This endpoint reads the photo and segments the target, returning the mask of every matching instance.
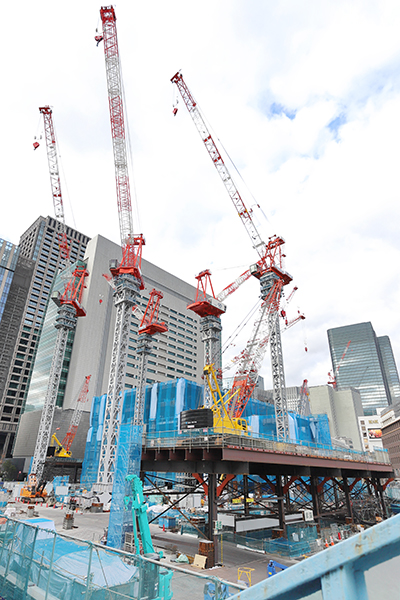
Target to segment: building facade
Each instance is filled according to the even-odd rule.
[[[363,416],[363,408],[360,393],[356,389],[336,390],[326,384],[321,386],[313,386],[309,388],[310,409],[312,414],[319,414],[323,413],[327,414],[333,443],[337,440],[342,440],[353,449],[358,450],[362,450],[362,444],[360,436],[359,424],[358,419]]]
[[[33,261],[20,256],[18,247],[11,243],[0,239],[0,399],[3,395],[16,343],[22,317],[33,273],[34,265]],[[15,403],[0,406],[0,444],[1,454],[5,456],[9,450],[16,430],[18,420],[22,407],[22,400]]]
[[[363,451],[369,452],[373,452],[377,449],[383,449],[382,436],[382,424],[380,415],[373,415],[371,416],[365,416],[359,417],[359,424]]]
[[[353,387],[360,391],[364,412],[366,416],[376,414],[377,409],[385,408],[392,403],[395,395],[399,393],[400,384],[396,366],[389,338],[385,336],[378,338],[370,322],[366,322],[332,329],[328,330],[328,337],[333,369],[336,374],[337,390]],[[341,360],[348,342],[350,342],[348,350],[343,360]]]
[[[23,302],[23,307],[14,323],[17,330],[14,344],[7,371],[3,379],[3,383],[0,399],[0,427],[7,427],[13,438],[25,405],[37,348],[52,287],[54,278],[58,270],[60,261],[56,219],[49,217],[39,217],[21,237],[19,245],[19,256],[21,277],[24,299],[20,288],[19,300]],[[83,257],[89,238],[71,228],[67,228],[67,236],[71,249],[71,259],[75,260]],[[14,273],[13,283],[18,275]],[[9,294],[9,299],[11,293],[12,283]],[[2,323],[5,317],[4,313]]]

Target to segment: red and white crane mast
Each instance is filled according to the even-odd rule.
[[[73,270],[72,277],[65,288],[64,293],[53,299],[59,307],[56,319],[55,327],[58,331],[49,374],[49,378],[33,457],[30,473],[35,474],[38,481],[42,479],[48,447],[51,435],[51,430],[54,414],[67,341],[68,333],[76,328],[77,318],[87,315],[81,304],[81,299],[85,283],[85,279],[88,274],[85,263],[78,261],[78,266]]]
[[[85,262],[78,261],[63,292],[52,298],[59,308],[55,323],[57,334],[47,386],[30,473],[35,474],[38,481],[42,480],[48,446],[50,441],[52,425],[68,336],[68,333],[76,328],[77,318],[87,315],[81,304],[81,300],[86,278],[88,274]],[[55,216],[58,224],[58,234],[60,258],[60,267],[65,268],[69,262],[70,251],[67,238],[58,166],[56,141],[52,117],[52,109],[48,106],[38,108],[44,119],[46,146]]]
[[[283,251],[284,239],[273,235],[265,245],[252,219],[252,211],[247,208],[229,172],[192,95],[183,78],[182,74],[178,71],[171,80],[177,87],[197,129],[212,161],[218,172],[259,257],[258,262],[250,267],[251,273],[260,280],[263,303],[261,313],[256,322],[252,336],[249,341],[233,385],[241,390],[234,397],[233,404],[230,408],[232,416],[236,416],[243,411],[257,380],[259,368],[266,349],[265,339],[269,337],[270,344],[277,432],[278,439],[286,439],[289,435],[285,381],[279,319],[279,305],[283,286],[291,282],[292,278],[284,269],[283,260],[285,256]]]
[[[39,112],[43,115],[45,136],[51,187],[52,193],[55,217],[57,221],[57,230],[60,252],[60,258],[65,267],[69,261],[70,251],[67,238],[63,202],[62,197],[57,154],[57,150],[55,132],[52,117],[52,110],[49,106],[39,107]]]
[[[140,290],[145,289],[141,271],[142,246],[145,244],[143,236],[134,234],[132,218],[131,197],[128,168],[125,123],[124,117],[122,80],[118,45],[115,10],[111,5],[100,9],[102,24],[102,36],[96,36],[97,43],[103,40],[114,160],[119,222],[122,251],[122,260],[119,265],[117,260],[110,261],[110,269],[113,279],[114,301],[117,311],[104,422],[97,483],[97,487],[102,487],[110,492],[115,472],[123,389],[124,383],[131,314]]]

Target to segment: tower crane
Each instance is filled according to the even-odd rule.
[[[57,154],[57,150],[55,133],[52,116],[52,109],[47,105],[43,107],[39,107],[39,111],[43,115],[44,125],[44,129],[51,186],[55,216],[57,223],[57,232],[60,251],[60,256],[61,262],[65,265],[69,262],[70,254],[70,249],[68,243],[62,197]]]
[[[42,479],[47,451],[51,435],[51,430],[58,391],[67,341],[68,333],[76,328],[77,318],[85,316],[86,312],[81,304],[81,300],[85,279],[88,273],[84,262],[78,261],[71,278],[62,294],[58,293],[53,299],[59,308],[55,326],[57,330],[57,336],[49,376],[48,384],[37,437],[30,473],[35,474],[38,481]]]
[[[140,314],[137,308],[135,312],[141,319],[138,332],[139,334],[137,348],[137,353],[140,357],[138,386],[136,388],[136,398],[133,422],[133,425],[142,425],[144,412],[146,374],[148,358],[152,349],[152,337],[157,333],[164,333],[168,331],[167,325],[163,322],[159,322],[159,307],[160,301],[164,295],[159,291],[153,289],[150,293],[149,300],[146,308],[144,314]]]
[[[97,488],[111,491],[115,470],[123,387],[125,374],[131,312],[140,291],[145,288],[141,272],[142,248],[144,244],[143,235],[134,235],[132,215],[130,186],[128,168],[125,125],[122,92],[122,80],[118,45],[115,10],[111,5],[100,8],[102,27],[102,34],[95,37],[97,44],[103,41],[114,161],[119,222],[122,251],[122,261],[118,264],[117,260],[110,261],[110,270],[113,280],[114,292],[113,296],[117,314],[113,343],[102,439],[97,484]]]
[[[48,447],[50,441],[51,431],[68,335],[68,333],[76,328],[77,318],[87,315],[81,303],[82,295],[87,275],[86,264],[78,260],[63,293],[57,292],[52,298],[58,307],[58,312],[55,322],[57,335],[42,412],[30,473],[36,476],[37,482],[42,479]],[[52,109],[48,106],[38,108],[44,119],[46,144],[51,186],[55,215],[57,223],[61,266],[67,267],[70,254],[67,237],[57,158],[57,150],[52,115]]]
[[[302,384],[300,392],[299,405],[298,411],[301,416],[307,416],[311,414],[310,405],[310,394],[308,386],[308,381],[309,380],[305,379]]]
[[[71,456],[70,448],[75,437],[82,415],[84,406],[87,401],[88,397],[89,385],[91,375],[86,376],[77,398],[73,414],[71,418],[70,424],[67,432],[63,440],[59,445],[62,451],[64,456]]]
[[[258,373],[266,348],[265,339],[269,336],[277,432],[277,439],[286,439],[289,435],[285,381],[279,318],[279,310],[282,288],[292,282],[292,277],[284,269],[283,260],[285,256],[283,251],[284,239],[275,235],[270,237],[267,244],[262,239],[253,221],[252,210],[247,208],[229,172],[193,97],[180,72],[178,72],[170,79],[176,85],[215,167],[222,180],[234,206],[259,257],[258,261],[250,267],[250,273],[260,280],[262,304],[253,331],[234,381],[232,399],[229,409],[231,416],[238,416],[247,402],[256,384]]]
[[[241,274],[236,280],[227,286],[217,295],[215,295],[211,279],[211,271],[207,269],[196,275],[197,285],[195,301],[186,307],[196,313],[200,318],[200,326],[204,348],[204,368],[211,364],[215,365],[215,373],[218,381],[218,385],[222,386],[222,365],[221,342],[221,333],[222,329],[221,320],[221,315],[226,312],[226,306],[222,302],[252,276],[250,269]],[[204,387],[204,405],[209,408],[212,404],[212,396],[209,385]],[[211,289],[211,294],[206,291]]]
[[[337,364],[336,368],[331,370],[328,374],[329,380],[328,379],[328,384],[333,386],[333,390],[337,388],[337,376],[339,372],[339,370],[344,360],[348,350],[351,343],[351,340],[349,340],[339,361]]]

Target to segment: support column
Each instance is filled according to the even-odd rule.
[[[379,479],[378,477],[376,481],[377,487],[377,493],[378,499],[380,503],[382,512],[383,519],[387,519],[388,517],[386,506],[383,493],[383,489],[381,481],[380,477]]]
[[[247,516],[249,515],[249,503],[247,502],[248,494],[248,477],[245,473],[243,476],[243,484],[244,504],[244,515]]]
[[[284,500],[283,493],[282,480],[281,475],[276,475],[276,492],[278,503],[279,524],[279,528],[283,530],[284,537],[286,537],[286,526],[285,519]]]
[[[218,560],[218,538],[214,534],[214,525],[217,518],[217,495],[216,474],[208,474],[208,539],[214,542],[214,564],[217,564]]]
[[[346,506],[348,515],[351,519],[353,523],[353,516],[352,505],[351,501],[350,494],[347,477],[343,477],[343,485],[345,496]]]
[[[320,525],[320,506],[319,502],[317,486],[318,484],[318,478],[314,476],[310,476],[310,487],[312,498],[313,505],[314,519],[317,523],[317,528],[319,531]]]

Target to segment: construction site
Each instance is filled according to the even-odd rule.
[[[245,231],[244,238],[254,252],[254,262],[219,292],[215,292],[210,268],[198,273],[194,288],[179,280],[156,287],[156,270],[142,268],[146,232],[137,233],[132,210],[123,85],[114,6],[100,8],[101,25],[93,43],[103,49],[114,162],[121,254],[117,259],[103,251],[110,268],[94,282],[90,251],[72,254],[72,237],[66,224],[52,106],[39,106],[45,136],[34,140],[34,151],[46,148],[53,206],[59,270],[48,307],[28,400],[41,409],[23,414],[14,444],[14,455],[26,461],[26,481],[4,481],[0,490],[0,600],[112,600],[198,600],[384,599],[381,582],[385,579],[391,599],[398,588],[395,575],[400,553],[400,487],[386,448],[359,449],[338,436],[326,413],[313,413],[307,378],[288,402],[282,333],[306,319],[300,310],[291,311],[295,277],[286,270],[285,238],[275,234],[263,240],[251,209],[246,205],[225,158],[180,70],[171,79],[183,118],[190,117],[225,189],[226,211],[234,211]],[[230,296],[250,280],[257,280],[257,307],[247,344],[236,352],[233,377],[226,379],[223,358],[223,322]],[[329,384],[334,391],[338,374],[353,348],[348,340],[331,372]],[[273,390],[260,389],[260,370],[269,355]],[[87,242],[89,250],[107,247],[100,237]],[[63,404],[73,383],[67,368],[74,369],[74,398]],[[6,434],[2,462],[12,435]],[[179,111],[177,99],[171,111],[174,119]],[[81,435],[83,460],[76,450]],[[89,327],[79,329],[88,314]],[[180,296],[174,305],[167,294]]]

